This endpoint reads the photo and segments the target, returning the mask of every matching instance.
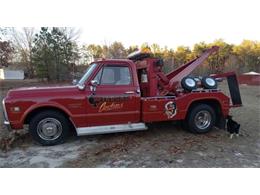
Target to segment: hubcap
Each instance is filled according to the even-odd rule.
[[[195,124],[197,127],[197,128],[201,129],[205,129],[209,127],[211,123],[211,115],[208,111],[204,110],[199,112],[195,115]]]
[[[187,78],[185,81],[186,84],[190,87],[194,87],[196,84],[194,80],[190,78]]]
[[[207,84],[213,87],[215,84],[215,80],[211,78],[206,78],[206,80],[205,80]]]
[[[62,132],[62,126],[60,122],[56,119],[52,118],[45,118],[38,123],[37,128],[37,132],[40,137],[45,140],[49,141],[57,139],[61,134]]]

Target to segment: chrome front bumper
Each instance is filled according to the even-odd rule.
[[[9,120],[8,121],[8,116],[5,105],[5,99],[3,99],[2,102],[3,110],[4,124],[7,128],[9,130],[11,130],[11,126]]]
[[[4,121],[4,125],[8,128],[6,129],[11,130],[11,126],[9,121],[5,120]]]

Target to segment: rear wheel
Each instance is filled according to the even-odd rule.
[[[29,124],[29,131],[31,134],[34,140],[43,145],[49,146],[58,144],[63,143],[68,136],[69,134],[69,127],[70,127],[68,119],[63,114],[56,111],[44,111],[35,115],[31,120]]]
[[[214,111],[212,107],[206,104],[198,104],[194,106],[193,106],[187,116],[184,122],[184,128],[194,133],[206,133],[210,131],[213,127],[215,125],[216,117],[215,111]]]

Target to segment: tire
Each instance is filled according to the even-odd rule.
[[[189,130],[190,132],[200,134],[209,132],[213,127],[215,125],[216,119],[216,114],[212,107],[206,104],[196,104],[198,105],[193,106],[185,119],[184,128],[185,129]]]
[[[215,79],[211,77],[203,77],[201,81],[202,86],[206,89],[217,89],[217,83]],[[206,81],[209,80],[209,82]],[[210,81],[210,85],[209,83]]]
[[[187,76],[188,77],[184,77],[181,81],[181,85],[184,90],[189,91],[195,90],[197,87],[197,83],[193,77]],[[193,84],[195,85],[191,85],[187,84],[187,81],[191,83],[189,84]]]
[[[50,111],[43,111],[37,114],[30,120],[29,125],[29,131],[32,136],[34,140],[42,145],[47,146],[55,145],[63,143],[66,139],[68,137],[70,128],[70,124],[66,116],[65,116],[60,112],[48,110]]]

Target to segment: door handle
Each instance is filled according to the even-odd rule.
[[[136,92],[132,91],[126,91],[125,94],[134,94]]]

